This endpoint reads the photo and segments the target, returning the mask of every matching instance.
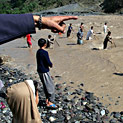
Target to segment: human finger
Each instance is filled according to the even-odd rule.
[[[62,19],[60,20],[63,21],[74,19],[75,20],[79,18],[76,16],[58,16]]]
[[[52,29],[52,32],[57,33],[61,32],[64,33],[65,32],[66,24],[64,22],[60,22],[58,25],[62,27],[63,31],[59,30],[56,28]]]

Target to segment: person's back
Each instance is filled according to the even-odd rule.
[[[104,47],[105,50],[107,48],[107,44],[108,42],[112,43],[111,39],[113,39],[109,36],[111,36],[111,32],[109,31],[105,38],[103,43]]]
[[[87,35],[86,40],[90,40],[91,38],[92,33],[93,35],[93,25],[89,31],[88,31]]]
[[[37,60],[37,71],[41,73],[45,73],[49,71],[49,66],[52,67],[52,64],[49,58],[48,52],[43,49],[39,49],[37,52],[36,56]]]
[[[103,28],[104,34],[108,33],[107,32],[107,24],[106,22]]]
[[[50,74],[49,67],[52,67],[52,64],[49,58],[48,52],[43,49],[45,49],[47,44],[46,45],[46,40],[42,38],[38,40],[38,44],[40,48],[37,52],[37,56],[36,54],[37,60],[37,70],[41,81],[43,85],[44,91],[46,98],[46,104],[47,108],[54,108],[52,109],[56,108],[54,109],[59,108],[52,102],[54,102],[55,96],[55,88],[54,83]]]

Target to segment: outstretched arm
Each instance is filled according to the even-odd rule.
[[[10,41],[23,36],[27,34],[36,33],[36,32],[35,28],[37,27],[37,23],[39,19],[39,16],[30,14],[0,14],[0,44],[2,44]],[[65,30],[65,25],[64,21],[72,19],[77,19],[77,17],[75,16],[52,16],[50,17],[42,17],[41,21],[42,25],[42,29],[49,29],[53,32],[57,33],[58,32],[64,32]]]
[[[49,29],[53,32],[55,33],[60,32],[64,33],[66,25],[65,25],[64,21],[70,20],[73,19],[75,20],[79,18],[76,16],[51,16],[49,17],[42,17],[42,21],[41,19],[42,23],[42,29]],[[36,22],[39,20],[39,16],[34,15],[33,17],[35,22],[35,26],[36,26]]]

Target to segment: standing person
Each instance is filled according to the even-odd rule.
[[[53,48],[54,41],[53,43],[54,39],[54,37],[53,39],[51,35],[48,35],[47,44],[46,48],[51,48],[51,45]]]
[[[56,109],[58,107],[54,104],[55,94],[55,89],[54,84],[49,71],[49,68],[52,68],[53,65],[52,62],[51,62],[47,51],[43,50],[46,48],[46,45],[47,47],[46,40],[42,38],[38,40],[38,44],[40,48],[37,52],[36,56],[37,62],[37,71],[39,75],[41,81],[43,85],[44,91],[46,98],[46,105],[49,109],[50,108]]]
[[[77,44],[83,44],[83,39],[82,41],[83,37],[83,30],[84,29],[80,28],[77,34]]]
[[[84,25],[83,24],[85,23],[81,23],[80,27],[78,28],[83,30],[81,31],[84,32]]]
[[[73,30],[72,23],[70,23],[70,24],[67,31],[67,37],[70,37],[71,31]]]
[[[86,41],[87,40],[91,40],[92,39],[91,35],[92,36],[94,32],[93,30],[93,26],[91,26],[91,28],[87,33]]]
[[[32,35],[28,34],[26,36],[27,40],[27,44],[29,48],[32,48],[32,44],[31,39]]]
[[[12,112],[13,116],[12,123],[42,123],[39,112],[37,107],[38,101],[38,88],[37,83],[33,82],[35,81],[30,80],[26,80],[23,82],[19,82],[21,83],[14,84],[7,88],[6,93],[6,99],[9,106]]]
[[[110,40],[112,39],[111,36],[111,32],[109,31],[104,40],[103,45],[103,49],[106,49],[107,48],[107,44],[109,41],[112,45],[113,42]]]
[[[106,21],[103,27],[103,31],[105,35],[107,32],[108,30],[109,32],[108,26],[107,28],[107,24]]]

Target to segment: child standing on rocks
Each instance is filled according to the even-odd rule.
[[[47,108],[52,108],[54,109],[58,107],[54,104],[53,104],[55,97],[55,89],[54,84],[49,71],[49,66],[51,69],[53,65],[51,61],[50,60],[48,52],[45,50],[44,49],[46,48],[47,44],[45,39],[42,38],[38,40],[38,44],[40,48],[37,52],[36,56],[37,60],[37,71],[39,75],[41,81],[43,85],[44,91],[46,98],[46,104]]]

